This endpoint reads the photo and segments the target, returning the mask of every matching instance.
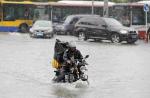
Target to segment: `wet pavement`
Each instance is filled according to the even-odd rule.
[[[150,43],[146,44],[144,41],[139,41],[132,45],[124,43],[122,44],[113,44],[110,42],[79,41],[78,41],[76,37],[68,36],[56,36],[51,39],[40,39],[30,38],[28,34],[10,33],[5,34],[1,33],[0,36],[0,98],[149,98],[150,96],[150,70],[149,72],[150,66]],[[91,56],[87,60],[88,64],[89,62],[88,68],[88,72],[90,85],[87,87],[76,88],[72,85],[66,84],[55,84],[50,81],[54,75],[53,70],[54,70],[51,66],[51,61],[53,57],[54,51],[54,44],[56,38],[66,41],[76,41],[77,47],[81,51],[83,55],[89,54]]]

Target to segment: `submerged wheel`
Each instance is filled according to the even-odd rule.
[[[111,41],[114,43],[120,43],[121,42],[120,35],[117,33],[115,33],[111,35]]]
[[[83,75],[80,76],[81,80],[83,81],[87,81],[88,79],[88,75],[83,74]]]
[[[79,32],[78,39],[81,40],[87,40],[87,38],[84,32]]]
[[[23,23],[20,27],[20,32],[25,33],[26,33],[30,30],[28,30],[28,25],[24,24]]]

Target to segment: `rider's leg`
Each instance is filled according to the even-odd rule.
[[[65,74],[65,70],[63,66],[60,70],[60,72],[56,79],[56,82],[62,82],[60,81],[64,80]]]

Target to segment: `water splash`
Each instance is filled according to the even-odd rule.
[[[66,83],[62,84],[64,83],[54,84],[52,88],[53,88],[53,94],[57,96],[57,98],[82,98],[82,94],[83,96],[86,91],[88,87],[88,85],[87,84],[82,82],[77,82],[79,83],[74,83],[70,84]]]

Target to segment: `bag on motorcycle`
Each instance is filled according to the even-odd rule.
[[[57,60],[53,59],[52,62],[52,67],[58,69],[62,66],[61,65]]]

